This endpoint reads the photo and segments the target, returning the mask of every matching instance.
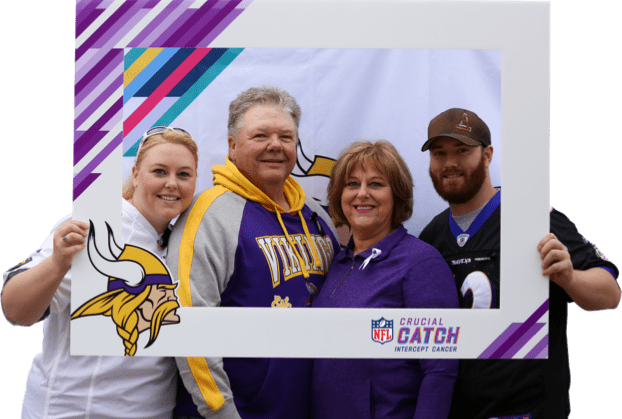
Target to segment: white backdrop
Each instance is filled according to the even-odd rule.
[[[304,153],[312,162],[316,155],[336,159],[344,148],[353,141],[385,139],[393,144],[409,166],[415,183],[414,215],[405,225],[410,233],[417,235],[434,216],[448,206],[435,192],[428,174],[429,154],[419,151],[427,138],[427,125],[433,117],[449,108],[462,107],[477,113],[490,127],[494,151],[491,174],[494,186],[501,186],[501,71],[502,53],[498,50],[386,49],[331,49],[245,48],[170,125],[187,129],[199,145],[199,172],[196,194],[212,186],[211,166],[224,163],[228,151],[227,140],[228,104],[241,92],[253,86],[275,85],[287,91],[297,100],[302,110],[299,134]],[[306,192],[326,205],[325,197],[328,179],[320,180],[316,176],[308,178],[296,177]],[[124,154],[160,116],[154,112],[124,136]],[[145,101],[145,97],[133,97],[124,104],[124,119]],[[124,179],[130,175],[134,157],[124,157]]]

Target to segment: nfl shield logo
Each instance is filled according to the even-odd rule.
[[[383,318],[377,320],[372,320],[372,340],[376,342],[383,344],[389,342],[393,340],[393,320],[387,320]]]

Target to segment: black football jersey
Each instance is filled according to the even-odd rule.
[[[460,369],[453,400],[450,418],[471,419],[487,419],[493,417],[523,415],[532,419],[544,419],[567,418],[570,412],[569,397],[570,377],[566,331],[567,317],[567,303],[572,301],[562,288],[550,281],[549,310],[549,360],[484,360],[472,359],[460,361]],[[500,274],[500,205],[492,201],[500,201],[500,191],[480,213],[469,230],[464,232],[456,226],[448,209],[437,216],[423,231],[419,238],[436,247],[446,260],[455,276],[457,286],[462,296],[461,307],[485,307],[489,300],[489,308],[499,308]],[[575,269],[584,270],[596,267],[605,268],[617,279],[618,270],[597,248],[581,236],[572,222],[561,212],[552,209],[550,216],[550,229],[568,249]],[[460,234],[469,234],[464,243],[460,244]]]
[[[460,298],[460,304],[462,308],[499,308],[500,284],[500,193],[497,193],[480,212],[469,228],[465,232],[456,224],[449,209],[436,216],[433,220],[422,232],[419,238],[435,247],[442,255],[450,267],[454,275]]]

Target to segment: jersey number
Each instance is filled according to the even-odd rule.
[[[469,274],[464,281],[461,288],[461,293],[465,299],[472,294],[473,301],[472,308],[477,308],[488,309],[492,307],[493,292],[491,283],[487,275],[480,271],[476,271]]]

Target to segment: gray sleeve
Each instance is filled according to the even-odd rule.
[[[183,306],[200,307],[214,307],[220,305],[220,296],[228,284],[234,269],[235,255],[237,247],[240,224],[246,200],[235,194],[228,192],[219,195],[218,188],[212,188],[197,197],[191,208],[182,215],[175,225],[169,241],[169,252],[167,260],[171,273],[179,282],[180,301]],[[177,357],[176,361],[184,384],[202,416],[208,418],[240,418],[234,403],[229,380],[223,368],[222,357],[194,358]],[[183,297],[189,287],[190,299]]]

